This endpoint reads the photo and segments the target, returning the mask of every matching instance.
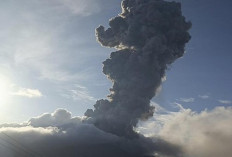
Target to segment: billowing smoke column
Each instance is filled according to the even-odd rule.
[[[168,2],[161,0],[122,0],[122,13],[109,21],[110,28],[106,29],[102,26],[98,27],[96,30],[97,39],[103,46],[116,48],[117,51],[111,53],[110,58],[103,62],[103,72],[113,83],[113,87],[110,89],[111,93],[106,100],[98,100],[94,106],[94,110],[90,109],[86,111],[85,115],[93,120],[95,126],[104,131],[120,136],[130,138],[134,138],[138,136],[133,129],[136,125],[139,119],[146,119],[153,115],[154,108],[150,106],[150,100],[155,96],[157,88],[159,87],[165,74],[166,67],[182,56],[183,56],[185,44],[190,40],[190,36],[188,32],[191,26],[191,22],[186,22],[184,16],[182,16],[180,3],[174,2]]]

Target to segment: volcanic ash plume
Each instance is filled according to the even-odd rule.
[[[106,29],[102,26],[99,26],[96,30],[96,35],[97,39],[103,46],[115,48],[117,51],[111,53],[110,58],[104,61],[103,73],[113,82],[113,86],[110,90],[111,94],[109,95],[107,100],[98,100],[94,106],[94,110],[90,109],[86,111],[85,115],[91,119],[96,127],[104,131],[120,136],[130,138],[134,138],[138,136],[133,129],[136,125],[139,119],[147,119],[153,115],[154,108],[150,106],[150,100],[155,96],[157,88],[161,85],[162,79],[165,75],[165,71],[169,65],[184,54],[184,48],[186,43],[190,40],[190,36],[188,32],[191,26],[191,22],[186,22],[184,16],[182,16],[180,3],[174,2],[168,2],[161,0],[122,0],[122,12],[119,16],[112,18],[109,22],[110,28]]]

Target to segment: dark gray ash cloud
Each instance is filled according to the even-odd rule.
[[[182,56],[183,56],[185,44],[190,40],[190,36],[188,32],[191,26],[191,23],[186,21],[181,12],[181,4],[176,2],[168,2],[161,0],[122,0],[122,12],[119,16],[112,18],[109,22],[110,28],[106,29],[102,26],[99,26],[96,30],[97,39],[103,46],[116,48],[118,50],[111,53],[110,58],[104,61],[103,73],[113,82],[113,86],[110,90],[111,94],[109,95],[107,100],[98,100],[94,106],[95,110],[87,110],[85,115],[92,118],[96,127],[107,132],[120,136],[130,138],[135,138],[137,135],[133,129],[137,124],[139,119],[146,119],[152,116],[154,111],[154,108],[150,106],[150,100],[155,96],[157,88],[161,85],[162,79],[165,75],[165,71],[169,65]]]

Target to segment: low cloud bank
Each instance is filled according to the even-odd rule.
[[[128,139],[104,132],[90,123],[85,122],[85,117],[73,117],[72,114],[64,109],[58,109],[53,113],[46,113],[31,119],[26,123],[22,124],[4,124],[0,126],[0,148],[1,156],[12,157],[38,156],[61,157],[67,156],[72,157],[80,156],[87,157],[101,157],[105,156],[118,157],[140,157],[145,152],[149,152],[146,157],[150,157],[153,151],[155,157],[216,157],[220,156],[227,157],[231,157],[232,151],[232,107],[218,107],[210,111],[205,110],[200,113],[196,113],[189,109],[181,108],[179,112],[171,112],[159,107],[155,107],[160,111],[155,112],[154,116],[147,121],[140,122],[136,130],[142,134],[140,138],[132,139]]]
[[[31,118],[27,123],[21,124],[4,124],[0,126],[0,148],[1,156],[14,157],[36,156],[55,157],[65,157],[63,156],[72,157],[102,157],[106,156],[115,157],[141,157],[141,153],[145,157],[149,157],[154,152],[157,154],[162,154],[178,156],[181,151],[180,148],[163,140],[156,139],[156,143],[154,140],[141,136],[140,138],[132,139],[128,139],[105,132],[97,128],[93,124],[84,122],[86,117],[72,117],[71,113],[63,109],[58,109],[53,113],[46,113],[34,118]]]
[[[182,108],[179,112],[170,112],[166,111],[166,114],[162,114],[156,113],[153,118],[146,122],[142,122],[139,126],[138,131],[146,136],[153,137],[158,137],[163,139],[171,143],[178,145],[182,148],[185,157],[231,157],[232,151],[232,107],[217,107],[211,111],[205,110],[200,113],[196,113],[189,109]]]

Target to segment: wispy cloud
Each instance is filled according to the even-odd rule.
[[[181,105],[183,104],[178,103],[174,102],[176,103],[172,103],[175,109],[176,108],[177,108],[181,111],[182,111],[186,109]]]
[[[168,111],[166,109],[161,106],[157,103],[153,101],[152,102],[151,100],[150,105],[155,107],[155,112],[162,113]]]
[[[85,101],[83,102],[90,101],[96,101],[96,98],[95,98],[89,94],[88,89],[84,86],[77,84],[76,85],[75,83],[74,88],[63,90],[61,91],[64,93],[61,93],[62,96],[68,99],[71,99],[75,101]]]
[[[223,104],[232,104],[232,101],[230,100],[219,100],[217,101]]]
[[[1,33],[0,42],[0,62],[1,60],[0,66],[4,64],[11,68],[12,72],[20,70],[21,71],[32,71],[35,73],[34,77],[42,79],[46,79],[58,81],[64,81],[72,79],[83,79],[86,75],[79,71],[75,71],[69,67],[74,66],[78,68],[79,62],[74,61],[73,57],[83,57],[85,55],[77,55],[79,49],[71,47],[72,43],[78,44],[83,43],[84,38],[77,35],[80,32],[83,30],[75,29],[76,34],[70,33],[72,30],[69,28],[72,23],[69,21],[77,21],[83,18],[82,16],[88,16],[97,13],[100,9],[98,0],[53,0],[49,1],[45,0],[37,1],[29,1],[23,0],[21,1],[8,1],[0,6],[0,11],[2,24],[0,27],[0,35]],[[75,14],[75,20],[73,20],[73,14]],[[23,5],[25,1],[27,5]],[[16,19],[14,20],[8,20],[10,19]]]
[[[37,89],[24,88],[20,88],[15,92],[10,93],[13,95],[25,97],[32,98],[37,98],[42,97],[42,93]]]
[[[180,98],[179,101],[187,103],[191,103],[195,101],[195,99],[193,98]]]
[[[58,2],[69,9],[72,13],[77,15],[88,16],[92,14],[96,13],[100,11],[100,6],[97,1],[98,0],[83,0],[85,1],[81,0],[58,0]]]

